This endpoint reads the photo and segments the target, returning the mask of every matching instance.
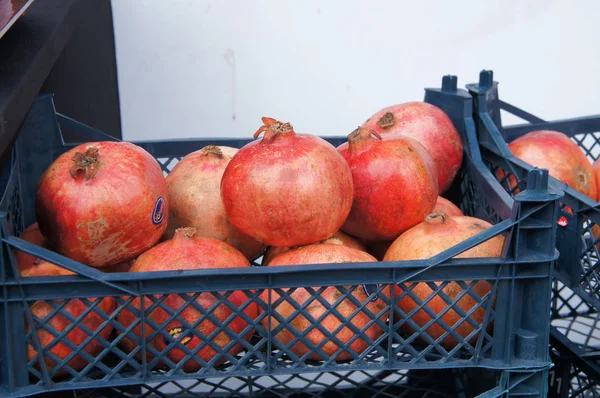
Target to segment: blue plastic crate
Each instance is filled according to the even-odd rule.
[[[567,393],[568,384],[558,388],[563,396],[598,396],[596,384],[599,376],[592,371],[600,366],[600,258],[598,245],[599,239],[592,234],[592,227],[600,224],[600,204],[551,177],[549,187],[564,190],[565,194],[561,201],[560,221],[557,233],[556,246],[560,253],[556,269],[551,309],[554,342],[562,341],[561,348],[570,350],[561,358],[572,356],[572,361],[590,365],[588,374],[573,373],[573,383],[584,387],[574,387],[574,392]],[[590,160],[594,161],[600,157],[600,115],[547,122],[500,99],[498,93],[498,83],[493,81],[493,72],[485,70],[480,73],[479,83],[466,85],[473,97],[479,142],[489,168],[495,173],[500,167],[515,176],[521,189],[527,186],[526,175],[531,166],[513,156],[508,148],[507,143],[529,132],[544,129],[560,131],[567,135],[582,148]],[[502,126],[501,110],[517,116],[529,123],[512,126]],[[515,188],[507,183],[509,175],[496,174],[507,191],[514,192]],[[511,164],[508,168],[499,165],[500,159]],[[587,382],[584,376],[596,381]],[[569,207],[572,211],[565,211],[565,207]]]
[[[478,138],[483,150],[490,159],[495,160],[501,157],[509,160],[512,166],[511,172],[516,176],[519,183],[517,188],[508,187],[506,176],[502,181],[504,187],[510,191],[527,186],[526,175],[531,166],[513,156],[506,144],[529,132],[544,129],[560,131],[568,136],[582,148],[590,160],[594,161],[600,157],[600,116],[594,116],[547,122],[499,99],[497,82],[493,81],[493,71],[481,71],[479,83],[466,85],[474,99],[474,108],[476,113]],[[570,187],[550,177],[550,186],[564,191],[565,195],[562,201],[560,216],[564,217],[564,221],[558,229],[556,246],[561,255],[557,263],[557,276],[560,281],[575,292],[596,309],[600,309],[600,258],[598,248],[599,239],[594,238],[591,230],[594,225],[600,225],[600,204]],[[528,122],[524,124],[512,126],[502,126],[501,109]],[[572,213],[564,210],[565,205],[572,209]],[[500,166],[492,163],[487,163],[495,169]]]
[[[251,386],[257,379],[314,373],[450,369],[476,367],[518,372],[525,370],[537,376],[518,378],[520,387],[543,397],[546,389],[546,370],[550,364],[548,352],[551,275],[556,253],[554,245],[559,194],[547,191],[547,173],[537,169],[530,173],[530,188],[513,198],[504,190],[485,166],[476,140],[471,97],[465,90],[456,90],[456,77],[446,76],[441,89],[426,89],[426,101],[439,106],[447,112],[463,136],[466,156],[451,193],[466,214],[485,219],[495,224],[492,228],[428,260],[404,262],[333,264],[178,272],[106,274],[56,254],[28,244],[16,237],[28,225],[35,221],[33,202],[37,180],[54,159],[77,142],[106,140],[107,136],[55,112],[50,96],[42,96],[35,102],[16,143],[10,165],[3,170],[4,186],[0,207],[2,224],[0,278],[0,319],[5,325],[0,331],[0,396],[28,395],[41,392],[198,382],[210,384],[215,379],[238,379]],[[232,290],[242,290],[264,310],[257,320],[248,319],[247,332],[254,328],[254,338],[247,342],[234,336],[245,349],[233,357],[214,345],[216,355],[206,363],[162,328],[172,320],[181,323],[188,335],[210,345],[209,340],[174,312],[164,325],[153,325],[146,315],[155,307],[162,307],[167,294],[180,294],[189,306],[200,292],[211,292],[223,305]],[[281,325],[297,336],[287,347],[277,343],[269,329],[262,326],[260,320],[275,316],[273,305],[258,299],[261,291],[272,289],[293,305],[288,288],[336,286],[342,298],[356,301],[354,314],[361,312],[372,318],[369,324],[355,330],[357,337],[368,342],[371,348],[359,354],[325,331],[325,340],[316,346],[294,330],[288,319],[280,319]],[[104,319],[100,328],[111,326],[116,330],[108,340],[88,330],[90,337],[63,360],[52,356],[49,348],[41,350],[35,332],[41,329],[54,333],[56,342],[65,343],[67,330],[58,333],[46,320],[33,316],[32,305],[40,300],[52,306],[52,315],[65,315],[66,299],[86,299],[114,297],[118,305],[116,312],[104,313],[94,301],[86,301],[90,311]],[[430,324],[441,325],[447,333],[438,340],[432,339],[407,316],[394,320],[400,309],[394,304],[398,298],[410,298],[420,303],[419,310],[427,307],[412,294],[410,282],[428,282],[436,295],[449,283],[457,283],[485,313],[482,324],[473,319],[473,311],[466,313],[454,306],[462,296],[453,299],[441,294],[449,310],[453,309],[475,329],[473,340],[464,339],[432,312]],[[177,159],[208,144],[240,147],[249,140],[203,139],[199,140],[172,140],[137,143],[156,157],[166,174]],[[15,278],[15,265],[10,252],[17,248],[76,272],[77,277]],[[294,354],[289,347],[301,341],[313,352],[319,352],[324,341],[333,341],[354,359],[347,362],[336,362],[333,354],[322,361],[312,361]],[[498,234],[505,234],[505,246],[501,257],[482,259],[451,259],[456,255]],[[139,339],[116,322],[116,314],[125,309],[136,313],[142,323],[155,329]],[[385,284],[398,284],[405,293],[388,301],[380,292]],[[377,286],[365,302],[357,302],[350,293],[366,285]],[[370,312],[366,306],[377,294],[386,306],[378,315]],[[481,298],[471,288],[480,280],[487,280],[493,288]],[[131,306],[132,299],[139,297],[151,299],[151,307],[138,312]],[[175,346],[187,354],[186,360],[174,363],[165,356]],[[81,350],[91,340],[101,343],[102,351],[93,357]],[[203,365],[199,371],[187,374],[180,367],[191,358]],[[131,355],[119,346],[124,335],[139,345]],[[81,371],[69,368],[68,361],[77,355],[88,363]],[[158,351],[148,343],[157,336],[170,343],[165,351]],[[382,329],[381,337],[371,340],[365,335],[365,329],[375,325]],[[454,348],[445,349],[439,342],[449,335],[459,342]],[[296,304],[296,314],[311,318],[307,309]],[[38,354],[28,359],[27,346],[36,348]],[[325,316],[337,313],[335,306],[327,305]],[[400,332],[400,326],[412,325],[413,333]],[[249,391],[250,397],[264,393],[260,388]],[[336,146],[344,138],[328,138]],[[53,368],[46,365],[47,358],[56,361]],[[221,357],[228,361],[223,365],[215,365]],[[72,327],[81,327],[77,320],[72,320]],[[226,331],[226,325],[219,325],[219,331]],[[203,315],[212,320],[210,310]],[[319,327],[319,320],[313,320],[314,327]],[[314,299],[320,290],[314,287]],[[391,317],[382,316],[388,309]],[[506,371],[503,380],[511,379]]]
[[[549,372],[549,397],[556,398],[595,397],[600,397],[600,366],[592,359],[586,357],[586,352],[579,346],[575,344],[560,331],[554,328],[551,331],[551,357],[554,364],[553,368]]]
[[[485,376],[488,382],[483,385],[473,383],[475,375],[472,369],[453,369],[451,370],[405,370],[378,372],[361,371],[313,373],[281,376],[268,376],[244,379],[236,378],[205,380],[193,380],[169,382],[147,385],[78,391],[72,393],[67,397],[86,398],[98,398],[115,397],[138,398],[220,397],[224,398],[245,396],[268,397],[290,397],[303,398],[326,397],[348,398],[354,397],[391,398],[466,398],[470,397],[491,398],[529,396],[540,396],[539,390],[531,388],[547,378],[547,370],[531,371],[487,371]]]

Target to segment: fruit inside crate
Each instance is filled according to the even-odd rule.
[[[598,225],[600,225],[600,205],[594,200],[551,177],[550,186],[557,190],[562,189],[566,194],[561,200],[556,245],[560,252],[553,289],[551,318],[555,333],[564,336],[572,347],[571,355],[598,365],[600,358],[600,335],[598,327],[600,323],[600,262]],[[479,139],[489,167],[506,190],[512,194],[528,187],[523,174],[532,166],[513,156],[508,144],[532,131],[553,130],[566,134],[579,147],[578,151],[589,159],[589,168],[600,156],[600,116],[594,116],[547,122],[499,99],[497,86],[491,71],[481,71],[479,84],[467,85],[475,100]],[[515,126],[502,126],[500,111],[505,111],[521,118],[529,123]],[[500,159],[511,163],[508,168],[497,165]]]
[[[1,390],[11,393],[26,394],[72,388],[92,388],[217,377],[253,378],[306,372],[453,368],[474,366],[510,369],[525,367],[542,372],[548,365],[548,323],[545,316],[549,311],[550,272],[556,255],[553,245],[557,196],[544,191],[544,173],[533,171],[530,189],[511,199],[483,166],[472,141],[451,193],[465,214],[489,221],[496,225],[427,260],[352,264],[320,264],[303,266],[107,274],[15,238],[36,219],[33,213],[36,184],[41,174],[58,155],[76,145],[64,143],[61,133],[70,132],[82,142],[106,140],[104,135],[54,112],[50,96],[37,100],[15,147],[10,173],[0,206],[2,214],[2,318],[9,326],[0,340],[5,344],[1,360],[11,365],[3,370]],[[210,144],[240,147],[249,140],[208,140],[148,142],[137,143],[159,160],[166,173],[181,156]],[[428,91],[428,99],[449,113],[465,139],[473,136],[469,96],[456,88],[452,87]],[[14,278],[17,268],[10,254],[15,248],[75,272],[77,276]],[[451,258],[500,234],[505,240],[502,256],[483,259]],[[326,319],[335,319],[340,325],[333,334],[322,326]],[[327,288],[337,296],[334,306],[320,298]],[[134,313],[134,323],[125,326],[119,320],[119,314]],[[291,307],[291,315],[283,316],[275,310],[281,303]],[[198,328],[206,319],[216,327],[203,334]],[[293,293],[304,289],[308,294],[306,302],[298,302]],[[430,289],[425,299],[414,292],[418,284]],[[293,320],[308,319],[310,325],[302,332]],[[341,314],[339,307],[341,302],[351,302],[350,313]],[[390,299],[384,292],[390,283],[399,286]],[[395,303],[401,299],[415,304],[408,311]],[[184,314],[186,308],[202,315],[190,321]],[[205,308],[196,300],[209,296],[214,303]],[[244,311],[255,305],[261,310],[256,318]],[[273,336],[285,332],[291,337],[285,344]],[[174,298],[184,304],[176,310],[167,303]],[[363,315],[369,320],[358,325],[350,320]],[[165,316],[158,322],[151,314],[161,310]],[[453,325],[446,322],[448,312],[458,319]],[[465,298],[473,304],[466,310],[459,305]],[[350,330],[350,338],[344,341],[337,334]],[[40,340],[40,332],[51,341],[45,347]],[[218,319],[217,311],[224,308],[230,313]],[[439,309],[431,310],[428,303],[436,300]],[[239,330],[231,331],[233,322],[238,322]],[[311,313],[312,303],[322,312]],[[342,143],[340,138],[330,138],[331,143]],[[68,311],[70,305],[77,305],[78,311]],[[476,288],[487,282],[489,289]],[[127,350],[125,340],[134,343]],[[450,285],[453,294],[445,293]]]
[[[595,162],[600,155],[600,116],[593,116],[555,121],[545,121],[499,99],[497,84],[493,79],[493,71],[481,71],[479,84],[466,85],[474,98],[479,141],[488,161],[488,166],[495,174],[505,189],[513,194],[527,187],[525,176],[531,165],[513,156],[507,144],[529,132],[544,130],[553,130],[563,133],[579,146],[590,162]],[[561,201],[561,211],[558,222],[557,245],[560,255],[557,265],[557,275],[560,280],[598,310],[600,310],[600,257],[598,245],[600,237],[597,231],[600,224],[600,206],[597,201],[551,177],[550,185],[552,189],[565,191],[565,195]],[[502,126],[501,111],[507,112],[528,122],[525,124],[510,126]],[[509,170],[500,171],[497,162],[499,158],[511,160]]]

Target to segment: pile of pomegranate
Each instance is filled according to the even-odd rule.
[[[97,142],[83,144],[61,155],[40,178],[36,200],[37,222],[23,233],[21,239],[106,272],[200,271],[212,268],[250,267],[262,257],[262,266],[276,267],[306,264],[340,264],[425,259],[435,255],[491,226],[484,221],[465,216],[455,204],[441,196],[450,188],[461,166],[464,145],[450,118],[439,108],[420,101],[383,108],[348,135],[347,142],[337,148],[315,135],[297,132],[291,124],[264,117],[251,143],[239,148],[209,145],[182,158],[166,177],[157,160],[139,146],[124,142]],[[272,333],[273,345],[302,359],[348,361],[372,348],[386,331],[392,294],[399,298],[395,315],[412,313],[419,306],[413,299],[425,300],[433,293],[428,283],[407,284],[413,295],[402,295],[402,286],[319,286],[252,292],[247,290],[159,295],[135,299],[114,318],[129,333],[119,338],[121,347],[141,359],[140,340],[145,337],[153,352],[164,352],[156,366],[178,366],[186,372],[224,364],[244,350],[253,333]],[[117,309],[115,298],[106,298],[79,323],[105,340],[118,333],[97,312],[109,315]],[[22,277],[73,274],[66,270],[23,252],[14,252]],[[477,339],[472,327],[437,296],[426,305],[464,339]],[[52,318],[49,323],[59,332],[70,326],[68,318],[52,312],[52,306],[40,300],[31,309],[39,319]],[[463,253],[459,257],[498,257],[504,241],[499,236]],[[591,167],[578,169],[572,182],[595,198],[596,182]],[[38,338],[43,347],[53,344],[52,353],[62,360],[73,352],[68,345],[52,343],[54,336],[40,328]],[[431,319],[422,308],[399,332],[413,334],[415,324],[423,328]],[[64,309],[77,318],[94,300],[71,300]],[[66,336],[74,345],[82,344],[88,335],[77,326]],[[420,331],[436,341],[445,333],[443,328],[435,323]],[[462,287],[454,281],[445,285],[443,295],[452,298],[461,296]],[[478,303],[468,294],[455,305],[468,313]],[[89,355],[98,356],[105,348],[94,340],[83,348]],[[490,291],[490,284],[481,280],[471,289],[482,298]],[[76,355],[67,365],[77,370],[87,366],[84,359]],[[451,335],[439,343],[449,348],[459,342]],[[474,321],[483,322],[483,307],[472,313]],[[146,311],[146,323],[140,322],[142,304]],[[38,353],[33,345],[28,351],[31,360]],[[272,315],[261,316],[272,305]],[[152,361],[154,356],[148,351],[145,360]],[[308,344],[294,339],[301,334]],[[45,360],[49,367],[55,366],[54,360]],[[568,161],[563,168],[576,169]],[[304,305],[303,315],[296,309]]]

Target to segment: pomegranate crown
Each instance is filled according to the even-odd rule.
[[[268,140],[277,135],[282,134],[294,132],[293,126],[288,122],[284,123],[276,120],[277,119],[267,117],[263,117],[262,120],[263,124],[254,134],[254,138],[257,139],[264,131],[264,140]]]
[[[91,179],[97,174],[99,165],[99,153],[98,148],[94,147],[88,147],[84,153],[80,152],[76,152],[72,158],[73,163],[71,165],[70,169],[70,173],[73,178],[77,178],[79,172],[84,172],[86,181]]]
[[[218,146],[214,145],[209,145],[205,147],[201,149],[201,150],[204,155],[213,154],[219,156],[223,156],[223,152],[222,151]]]
[[[373,139],[380,140],[382,139],[380,135],[378,133],[371,129],[364,128],[360,126],[353,130],[347,137],[349,142],[351,142],[359,140],[363,140],[367,138],[371,138]]]

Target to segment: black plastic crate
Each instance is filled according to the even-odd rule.
[[[551,331],[551,356],[554,366],[549,373],[549,397],[564,398],[587,397],[600,397],[600,367],[592,358],[588,358],[586,351],[566,337],[563,330],[562,332],[554,328]]]
[[[485,70],[480,73],[480,83],[466,85],[473,97],[479,143],[488,160],[488,165],[495,173],[500,167],[508,173],[499,178],[507,191],[514,192],[527,186],[526,175],[532,166],[514,157],[506,144],[529,132],[543,129],[559,131],[567,135],[580,146],[592,162],[600,158],[600,116],[593,116],[553,121],[546,121],[501,100],[498,95],[498,83],[493,81],[493,71]],[[595,237],[591,229],[596,225],[600,225],[600,204],[556,179],[550,177],[550,188],[564,191],[559,218],[556,246],[560,253],[556,269],[558,279],[597,310],[600,310],[600,236]],[[527,121],[527,123],[513,126],[502,126],[501,110]],[[498,164],[499,158],[509,161],[511,167],[503,168]],[[518,182],[516,187],[509,186],[508,181],[511,176],[515,176]]]
[[[356,397],[391,398],[466,398],[470,397],[489,398],[529,396],[545,396],[545,390],[541,395],[539,390],[530,386],[539,384],[548,377],[547,370],[531,371],[500,371],[486,370],[484,376],[487,383],[474,383],[474,377],[482,376],[471,369],[453,369],[451,370],[405,370],[378,372],[359,371],[304,374],[274,377],[222,379],[210,381],[191,380],[187,383],[183,382],[165,382],[156,385],[81,391],[76,393],[77,397],[87,398],[126,397],[146,398],[163,397],[167,398],[192,397],[234,397],[243,396],[308,398],[313,397],[333,397],[337,398]]]
[[[558,225],[556,246],[560,253],[556,268],[551,309],[553,332],[553,358],[560,360],[557,366],[563,366],[560,371],[566,384],[561,387],[554,383],[554,388],[561,391],[561,396],[598,396],[597,377],[594,373],[600,364],[600,273],[599,238],[593,236],[592,228],[600,222],[600,204],[553,178],[549,178],[550,189],[563,189],[565,194],[561,201]],[[467,85],[474,100],[479,142],[488,166],[507,191],[512,193],[527,186],[526,175],[531,166],[513,156],[508,148],[507,143],[528,132],[545,129],[563,132],[581,147],[592,162],[600,157],[600,116],[593,116],[547,122],[499,99],[498,83],[493,81],[493,72],[483,70],[480,75],[480,83]],[[502,126],[501,111],[516,115],[529,123],[515,126]],[[519,184],[515,187],[507,182],[513,175]],[[499,165],[503,162],[509,162],[508,167]],[[559,370],[550,373],[552,379]],[[564,379],[569,372],[571,379]],[[556,350],[560,345],[562,352]]]
[[[193,380],[166,382],[129,388],[119,388],[96,390],[87,390],[77,396],[93,398],[116,396],[143,398],[160,397],[176,398],[185,396],[190,397],[231,397],[246,396],[269,397],[355,397],[359,396],[383,398],[390,397],[467,398],[467,394],[459,374],[452,371],[432,371],[405,371],[377,372],[361,371],[318,373],[278,376],[247,377],[207,380]]]
[[[574,351],[584,358],[589,361],[596,361],[600,366],[600,312],[573,291],[559,281],[554,281],[553,294],[551,306],[551,322],[554,332],[560,333],[568,339],[573,347],[578,347]]]
[[[10,166],[3,169],[4,193],[0,206],[2,225],[0,318],[6,327],[0,329],[0,395],[26,395],[41,392],[180,383],[211,384],[215,378],[251,380],[314,373],[450,369],[477,367],[518,372],[525,369],[536,377],[513,378],[521,388],[543,397],[546,390],[546,370],[550,363],[548,353],[551,272],[557,254],[554,248],[559,195],[547,191],[547,174],[537,169],[530,173],[530,189],[511,199],[482,162],[475,136],[471,97],[463,90],[456,90],[456,77],[444,77],[443,88],[426,90],[426,100],[441,107],[449,114],[465,140],[466,155],[452,192],[464,212],[496,224],[492,228],[430,259],[421,261],[351,264],[333,264],[178,272],[106,274],[16,238],[24,227],[34,222],[33,202],[36,182],[55,157],[75,144],[63,142],[64,135],[77,142],[106,140],[108,136],[56,113],[49,95],[36,100],[15,146]],[[351,300],[356,308],[349,317],[362,313],[370,317],[370,323],[357,328],[345,317],[342,322],[370,347],[360,353],[325,330],[323,341],[315,345],[291,326],[291,318],[300,315],[311,318],[306,308],[291,300],[291,291],[303,287],[312,292],[312,301],[328,286],[336,287],[341,300]],[[420,328],[407,315],[395,321],[397,299],[410,298],[419,304],[416,310],[428,311],[425,303],[413,296],[410,282],[426,282],[446,304],[443,313],[454,309],[462,318],[458,324],[449,326],[442,321],[442,314],[429,313],[432,321]],[[176,294],[219,326],[216,331],[227,333],[245,348],[238,355],[231,355],[208,339],[191,324],[163,305],[167,294]],[[249,140],[205,139],[201,140],[146,142],[138,143],[158,159],[166,173],[178,158],[209,144],[241,147]],[[15,265],[10,252],[16,248],[76,272],[77,276],[34,278],[15,278]],[[296,336],[289,345],[280,345],[260,320],[276,316],[272,304],[259,299],[259,294],[269,288],[296,308],[292,317],[280,318],[281,326]],[[32,306],[39,301],[50,307],[51,316],[69,316],[64,299],[83,301],[87,310],[60,333],[45,319],[34,317]],[[66,334],[77,327],[88,335],[64,360],[53,356],[50,348],[40,349],[35,331],[45,330],[55,335],[55,343],[67,344]],[[256,303],[263,311],[257,319],[250,319],[239,309],[230,307],[233,313],[222,325],[212,316],[216,306],[230,306],[228,298],[234,290],[242,290],[248,298],[242,307]],[[506,238],[502,257],[481,259],[451,259],[458,254],[500,233]],[[115,321],[118,312],[128,310],[136,313],[143,324],[155,328],[139,338]],[[336,343],[337,351],[320,361],[309,360],[306,355],[299,357],[290,348],[300,341],[317,354],[326,342]],[[110,326],[115,330],[106,338],[80,324],[86,314],[94,314],[103,321],[96,331]],[[240,335],[254,331],[253,339],[246,341],[228,330],[227,323],[239,315],[248,323]],[[148,319],[148,314],[159,306],[172,314],[167,322],[157,326]],[[218,299],[211,309],[198,308],[194,298],[205,291]],[[380,293],[388,284],[398,284],[405,293],[390,300]],[[447,332],[435,341],[425,333],[425,328],[436,323]],[[455,305],[466,294],[477,304],[467,314]],[[206,362],[195,356],[201,346],[212,346],[216,354]],[[339,315],[336,307],[324,303],[325,313],[311,322],[318,329],[324,316]],[[107,312],[100,310],[98,298],[116,300],[118,309]],[[178,322],[184,331],[175,339],[163,328],[172,321]],[[465,339],[454,332],[459,323],[472,325],[471,339]],[[462,288],[462,293],[452,299],[441,291],[451,282]],[[139,344],[133,353],[124,352],[120,344],[125,335]],[[472,288],[479,281],[487,281],[492,289],[480,298]],[[351,292],[371,284],[370,294],[363,302],[356,299]],[[139,312],[130,305],[134,298],[147,298],[150,306]],[[191,358],[202,365],[198,371],[183,372],[182,365]],[[186,358],[176,363],[165,356],[174,349],[184,352]],[[77,355],[87,364],[79,371],[66,365]],[[99,342],[100,352],[89,355],[82,350],[91,341]],[[158,352],[150,343],[156,337],[163,339],[168,348]],[[365,334],[369,327],[381,328],[381,334],[371,339]],[[458,340],[455,347],[444,347],[440,342],[450,336]],[[185,345],[189,338],[199,339],[200,345],[191,351]],[[336,363],[335,356],[345,351],[352,360]],[[368,304],[381,299],[383,308],[374,312]],[[37,348],[38,354],[28,359],[27,346]],[[476,308],[484,313],[481,323],[474,319]],[[336,146],[343,138],[328,138]],[[410,332],[400,330],[405,324],[414,329]],[[48,358],[55,361],[54,367],[45,365]],[[261,395],[255,389],[248,395]]]

